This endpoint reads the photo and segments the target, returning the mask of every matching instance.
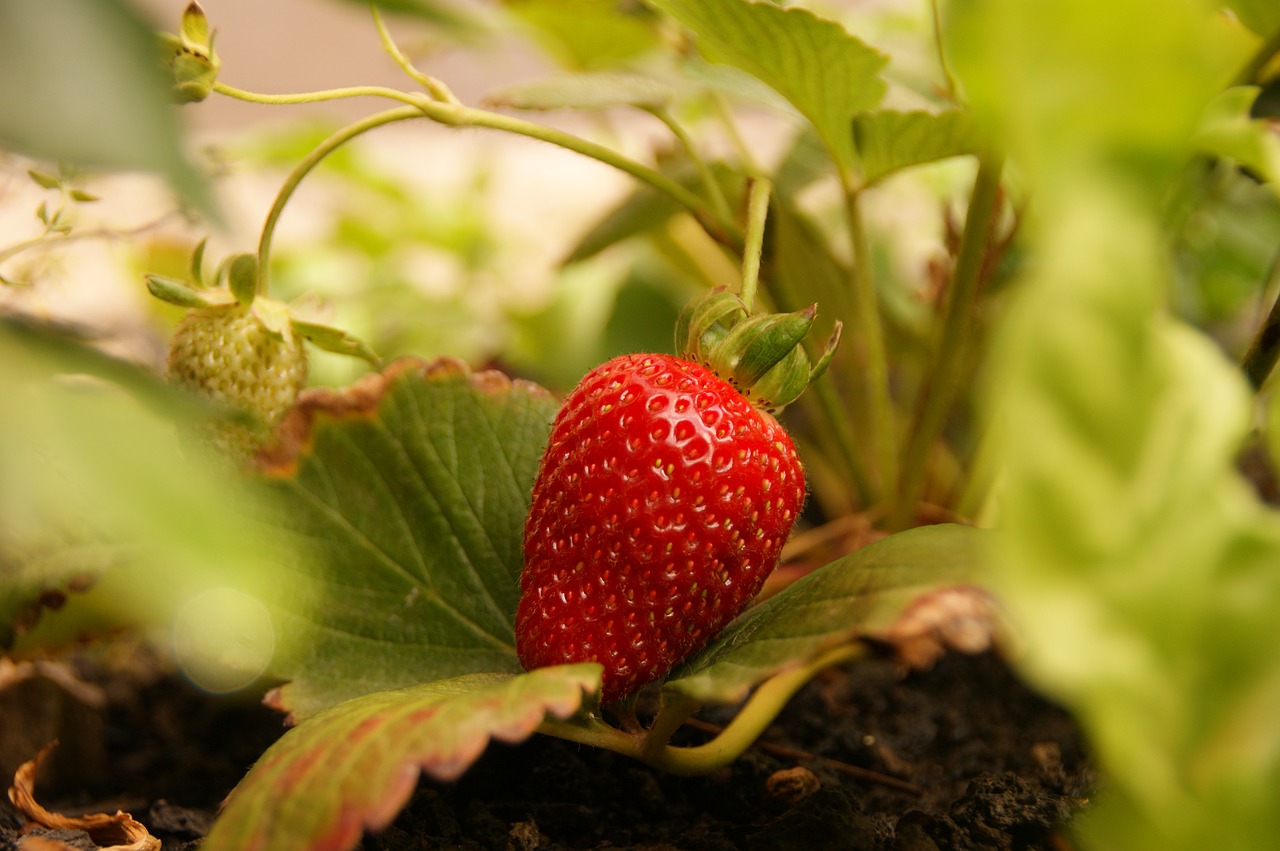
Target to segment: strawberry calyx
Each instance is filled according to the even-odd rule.
[[[262,327],[274,337],[292,343],[295,335],[326,351],[360,358],[376,365],[380,362],[378,355],[363,341],[339,328],[296,315],[298,307],[263,295],[257,291],[257,260],[253,254],[237,254],[226,259],[219,267],[212,285],[206,287],[202,267],[204,241],[197,246],[192,259],[191,273],[194,283],[156,274],[147,274],[145,279],[149,292],[157,298],[168,303],[195,310],[238,306],[247,310]]]
[[[196,0],[192,0],[182,14],[180,32],[176,34],[168,33],[159,34],[163,61],[173,81],[172,98],[179,103],[185,103],[202,101],[212,92],[222,65],[213,47],[213,32],[210,28],[204,11]]]
[[[740,297],[721,287],[694,299],[682,312],[676,327],[676,344],[683,357],[701,364],[732,385],[757,407],[772,411],[779,410],[799,397],[809,385],[825,371],[839,342],[841,326],[837,321],[833,334],[816,363],[811,363],[802,345],[816,318],[816,304],[788,313],[752,314]]]

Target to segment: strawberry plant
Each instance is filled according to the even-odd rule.
[[[190,262],[142,270],[170,338],[166,375],[104,355],[66,326],[8,318],[0,329],[8,404],[0,409],[0,633],[16,660],[54,651],[69,636],[133,629],[155,640],[191,680],[214,692],[257,687],[292,724],[230,794],[202,848],[350,848],[394,819],[422,774],[449,782],[464,776],[492,740],[515,743],[539,734],[608,751],[672,774],[708,774],[742,757],[800,689],[828,670],[883,656],[920,669],[948,652],[1002,648],[1021,677],[1073,712],[1102,774],[1095,798],[1065,828],[1082,847],[1246,847],[1273,827],[1275,659],[1280,533],[1269,483],[1280,440],[1270,374],[1277,358],[1276,312],[1256,311],[1278,283],[1280,20],[1267,2],[928,3],[911,12],[780,5],[759,0],[647,0],[645,5],[527,0],[465,13],[427,0],[393,4],[429,22],[387,21],[375,3],[368,26],[404,83],[281,93],[251,91],[197,2],[182,10],[178,32],[154,37],[122,1],[76,9],[58,0],[58,15],[0,11],[0,79],[16,80],[46,52],[67,59],[30,89],[0,84],[0,138],[43,194],[35,231],[0,252],[0,285],[17,303],[46,282],[7,264],[90,239],[80,209],[111,203],[73,168],[147,168],[164,176],[195,227],[183,233]],[[463,301],[522,264],[514,234],[416,222],[428,209],[398,174],[382,175],[352,153],[393,124],[429,146],[468,133],[540,143],[623,177],[629,187],[547,265],[544,293],[514,307]],[[260,223],[245,228],[192,161],[172,109],[203,110],[221,98],[264,107],[390,101],[259,158],[285,167]],[[560,67],[545,79],[512,82],[474,106],[407,52],[400,27],[458,42],[519,29]],[[276,239],[282,222],[324,181],[342,195],[322,246]],[[455,254],[457,280],[417,280],[403,258],[426,244]],[[316,350],[351,356],[363,373],[324,387],[308,364]],[[459,315],[480,332],[465,336],[404,329]],[[645,155],[625,143],[636,122],[662,136]],[[342,315],[331,322],[306,294],[317,279]],[[701,740],[685,735],[708,710],[727,721]],[[24,813],[39,822],[27,764],[20,773]],[[227,242],[226,258],[207,281],[205,246]],[[114,83],[100,102],[78,84],[96,73]],[[562,113],[591,115],[590,132],[565,129]],[[99,139],[73,132],[98,116]]]

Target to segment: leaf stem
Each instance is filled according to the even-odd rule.
[[[947,98],[953,103],[957,102],[957,84],[945,54],[942,24],[938,0],[930,0],[934,44],[940,69],[945,85]]]
[[[425,74],[416,68],[395,42],[385,24],[376,2],[371,2],[370,6],[373,19],[384,49],[397,65],[411,78],[420,85],[433,99],[445,103],[459,103],[452,92],[442,81]]]
[[[733,220],[733,214],[722,189],[707,161],[699,153],[696,146],[686,130],[666,107],[646,110],[664,124],[674,136],[689,157],[699,175],[700,182],[716,216],[723,221]]]
[[[691,747],[675,747],[667,745],[655,753],[640,757],[649,765],[670,773],[689,776],[708,773],[731,763],[745,752],[773,722],[793,695],[819,672],[831,666],[856,658],[866,651],[861,643],[850,643],[832,648],[805,665],[778,673],[759,686],[729,724],[708,743]]]
[[[260,236],[257,251],[258,295],[266,295],[268,291],[268,265],[273,237],[278,220],[289,200],[303,179],[329,154],[352,139],[375,128],[396,122],[421,117],[422,111],[416,106],[405,106],[377,113],[346,126],[335,132],[320,143],[289,173],[277,194],[269,211]]]
[[[982,278],[986,253],[998,210],[1003,157],[988,154],[980,157],[952,280],[948,290],[938,339],[920,386],[903,460],[901,486],[890,519],[890,529],[900,529],[910,525],[925,487],[929,453],[940,433],[959,392],[962,381],[961,370],[970,332],[973,309]]]
[[[582,744],[605,749],[636,759],[662,771],[685,776],[705,774],[729,764],[746,751],[775,719],[792,696],[822,669],[859,657],[866,651],[861,642],[836,646],[804,665],[775,674],[758,687],[732,721],[710,741],[698,746],[682,747],[668,744],[670,737],[698,707],[698,702],[690,698],[678,697],[663,709],[648,732],[640,735],[628,733],[608,725],[594,715],[584,721],[562,721],[549,717],[539,726],[539,732]]]
[[[866,403],[872,430],[871,445],[876,456],[872,474],[878,474],[878,489],[882,498],[893,492],[898,478],[898,458],[894,410],[889,383],[888,359],[871,265],[872,261],[862,214],[860,193],[852,174],[842,168],[841,177],[851,249],[853,254],[852,281],[853,316],[850,323],[864,370]]]
[[[742,275],[740,297],[748,312],[753,309],[759,278],[765,231],[772,185],[768,179],[761,177],[751,180],[748,192],[748,202],[747,225],[742,263]]]
[[[566,132],[512,116],[464,106],[424,102],[419,106],[427,116],[445,125],[480,127],[502,131],[546,142],[607,164],[644,182],[670,197],[690,212],[713,239],[726,245],[736,252],[742,250],[743,234],[736,222],[718,215],[696,194],[659,171],[602,145]]]
[[[1255,391],[1261,389],[1280,357],[1280,295],[1279,293],[1269,313],[1256,333],[1242,360],[1242,369]],[[1264,293],[1271,290],[1280,282],[1280,251],[1276,252],[1272,259],[1263,288]]]
[[[729,107],[726,103],[722,95],[717,92],[712,92],[709,96],[710,105],[724,130],[730,144],[738,156],[743,172],[750,176],[762,174],[763,170],[760,166],[739,130]]]
[[[294,105],[316,103],[358,97],[378,97],[391,99],[415,106],[420,102],[422,96],[388,87],[367,85],[346,87],[310,92],[275,94],[254,92],[234,87],[219,80],[214,83],[213,91],[228,97],[247,102],[264,105]]]

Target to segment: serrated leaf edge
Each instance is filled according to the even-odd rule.
[[[446,783],[457,779],[470,768],[493,740],[515,745],[529,738],[549,716],[562,721],[579,711],[587,695],[599,689],[600,665],[590,662],[514,675],[470,674],[422,686],[492,680],[472,691],[460,690],[457,696],[472,697],[488,692],[498,693],[537,679],[560,678],[569,693],[539,700],[505,718],[505,723],[493,723],[462,744],[440,740],[444,748],[418,747],[404,752],[387,770],[393,781],[384,796],[366,806],[340,806],[333,814],[329,831],[306,847],[345,851],[355,846],[364,830],[378,831],[387,827],[411,798],[421,773]],[[451,697],[444,692],[414,708],[391,720],[393,724],[430,720]],[[351,713],[360,703],[380,700],[391,692],[376,692],[348,700],[304,721],[303,725],[325,722],[327,716]],[[277,741],[249,772],[269,770],[283,758]],[[377,732],[378,725],[368,723],[384,710],[375,710],[360,727],[360,737]],[[245,781],[225,801],[223,811],[227,812]],[[249,848],[260,848],[261,838]],[[216,823],[212,836],[219,830]]]
[[[483,394],[496,397],[513,392],[522,392],[536,397],[551,398],[550,392],[533,382],[521,379],[514,379],[496,370],[474,371],[462,360],[445,356],[431,360],[406,355],[391,362],[382,371],[364,375],[348,387],[337,390],[330,388],[310,388],[303,391],[270,440],[255,456],[255,469],[269,477],[287,477],[294,474],[299,460],[310,448],[315,427],[320,418],[341,419],[372,416],[392,387],[398,382],[411,376],[418,376],[431,383],[462,378]]]

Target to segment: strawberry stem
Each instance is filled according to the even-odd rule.
[[[740,297],[748,313],[752,311],[759,279],[765,229],[772,186],[771,182],[763,177],[752,179],[749,187],[748,200],[747,223],[743,255]]]
[[[860,657],[867,649],[859,642],[840,645],[830,649],[805,665],[775,674],[758,687],[731,722],[711,740],[701,745],[686,747],[669,745],[670,738],[701,705],[697,700],[680,695],[665,705],[648,731],[638,735],[620,730],[605,723],[597,716],[567,721],[549,718],[540,725],[539,732],[559,738],[608,750],[636,759],[662,771],[685,776],[706,774],[731,763],[744,753],[776,718],[797,691],[823,669]]]
[[[335,132],[320,143],[292,170],[278,192],[264,223],[257,250],[258,276],[257,294],[265,296],[268,290],[268,264],[272,240],[279,217],[301,181],[329,154],[350,140],[368,131],[391,123],[420,117],[422,113],[418,108],[407,106],[381,112],[346,126]]]
[[[857,642],[832,648],[806,665],[776,674],[760,685],[729,724],[709,742],[694,747],[673,747],[664,740],[662,748],[647,746],[640,758],[655,768],[679,775],[695,775],[708,773],[731,763],[744,753],[774,721],[796,692],[822,670],[858,657],[865,652],[865,645]]]
[[[314,103],[357,97],[380,97],[396,100],[414,106],[422,96],[401,91],[390,87],[366,85],[336,88],[311,92],[276,94],[259,93],[236,88],[219,80],[214,83],[212,91],[238,100],[263,105],[296,105]]]
[[[373,128],[397,121],[423,116],[449,127],[482,127],[540,140],[588,157],[627,173],[665,194],[689,211],[712,238],[736,250],[741,248],[744,238],[738,223],[709,208],[702,198],[663,173],[604,146],[569,133],[510,116],[462,105],[454,99],[444,101],[380,86],[359,86],[303,93],[270,95],[242,90],[217,81],[212,90],[227,96],[253,103],[274,105],[311,103],[350,97],[375,96],[393,99],[405,103],[405,107],[378,113],[341,129],[322,142],[291,172],[271,209],[259,243],[259,292],[265,294],[269,251],[276,220],[299,182],[328,154],[349,140]]]

